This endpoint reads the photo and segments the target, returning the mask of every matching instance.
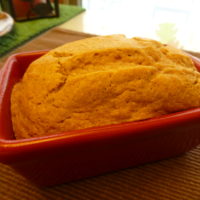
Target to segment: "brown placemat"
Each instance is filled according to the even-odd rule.
[[[178,157],[152,163],[107,174],[61,185],[45,188],[39,188],[29,182],[24,178],[18,174],[12,169],[6,165],[0,164],[0,200],[80,200],[158,200],[200,200],[200,146],[191,151]],[[64,30],[57,28],[48,32],[18,49],[14,52],[30,51],[44,49],[50,49],[67,42],[92,36],[87,34]],[[0,61],[0,66],[5,60],[8,55]],[[200,54],[195,53],[197,57]]]
[[[67,42],[76,41],[74,40],[85,39],[83,38],[94,36],[94,35],[78,32],[67,30],[66,30],[59,28],[55,28],[41,35],[35,39],[26,43],[27,44],[23,45],[15,50],[11,52],[5,56],[1,58],[0,59],[0,67],[1,67],[7,58],[11,55],[15,53],[30,51],[42,50],[47,49],[51,49],[63,44]]]

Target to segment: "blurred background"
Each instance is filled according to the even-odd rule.
[[[200,6],[200,0],[117,0],[8,0],[0,0],[2,7],[7,9],[6,12],[12,15],[16,22],[14,28],[11,19],[4,19],[0,16],[0,45],[4,46],[11,42],[9,38],[13,37],[13,34],[18,35],[12,40],[14,41],[20,37],[23,37],[30,32],[37,29],[32,35],[27,35],[25,39],[19,44],[55,26],[70,30],[99,35],[118,34],[124,34],[128,37],[141,37],[155,39],[182,49],[195,52],[200,52],[200,38],[199,40],[200,30],[198,23],[200,18],[200,14],[199,10]],[[12,35],[2,38],[1,37],[11,30],[13,30]],[[26,21],[26,17],[28,20],[39,19],[34,22],[21,23],[22,21]],[[15,9],[16,13],[11,12],[13,7]],[[4,25],[7,30],[3,31],[3,23]],[[48,18],[48,20],[42,19],[39,18]],[[2,43],[3,40],[7,42]],[[12,5],[7,5],[12,3]]]
[[[80,5],[86,9],[86,11],[61,26],[63,28],[71,29],[72,30],[101,35],[121,33],[129,37],[133,37],[136,36],[150,38],[160,40],[161,42],[168,43],[177,47],[192,51],[200,52],[200,30],[198,23],[200,16],[199,7],[200,9],[200,0],[124,0],[74,0],[63,0],[60,2],[69,4],[70,3]]]

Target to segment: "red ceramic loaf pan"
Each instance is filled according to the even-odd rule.
[[[13,85],[22,78],[25,71],[30,63],[46,52],[32,52],[30,53],[23,53],[11,56],[7,61],[5,65],[1,70],[0,75],[0,162],[11,166],[17,171],[36,184],[44,186],[56,184],[96,175],[111,171],[129,167],[144,163],[150,162],[176,156],[191,149],[200,144],[200,108],[193,109],[168,115],[153,119],[116,125],[112,125],[56,134],[51,136],[40,137],[20,140],[15,140],[13,132],[10,111],[10,96]],[[200,69],[200,60],[193,58],[198,69]]]

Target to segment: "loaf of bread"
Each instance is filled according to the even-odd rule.
[[[147,119],[200,106],[200,75],[196,69],[191,59],[183,52],[179,50],[152,40],[137,38],[128,39],[122,35],[112,35],[89,38],[66,44],[53,50],[31,63],[21,81],[14,86],[11,97],[11,108],[13,128],[17,138],[26,138],[53,134],[67,131],[101,126],[111,124],[116,124]]]

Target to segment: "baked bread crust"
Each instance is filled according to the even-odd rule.
[[[198,107],[200,106],[200,75],[196,69],[192,61],[186,54],[181,51],[152,40],[137,38],[128,39],[121,35],[110,35],[90,38],[66,44],[51,51],[45,55],[31,63],[21,81],[14,86],[11,97],[11,108],[13,127],[16,138],[26,138],[51,134],[72,130],[81,129],[92,127],[147,119],[182,110]]]

